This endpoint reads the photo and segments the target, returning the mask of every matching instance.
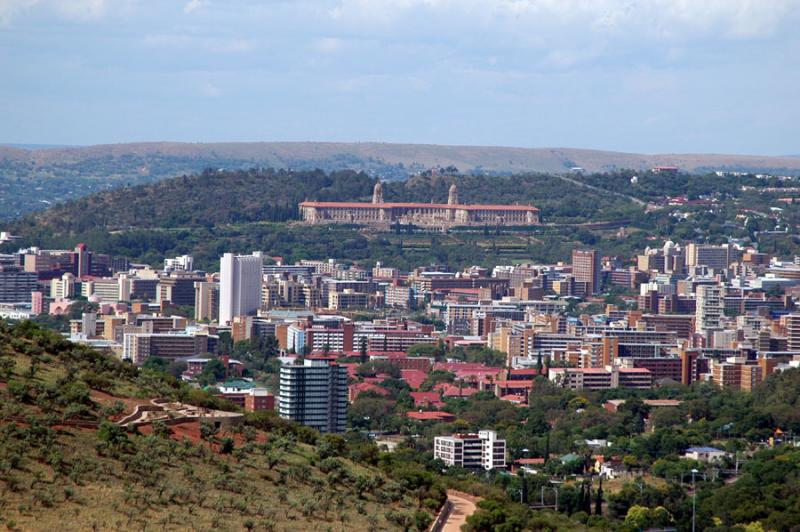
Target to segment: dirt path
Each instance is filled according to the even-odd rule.
[[[479,499],[462,493],[448,490],[448,499],[452,505],[452,509],[442,529],[443,532],[460,532],[462,525],[466,523],[466,519],[476,511],[476,503]]]

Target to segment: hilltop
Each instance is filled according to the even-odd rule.
[[[113,188],[148,183],[170,177],[201,172],[207,168],[236,170],[257,167],[267,167],[302,170],[320,169],[329,172],[349,169],[390,180],[402,180],[426,169],[456,167],[460,172],[487,175],[540,172],[560,173],[578,165],[588,172],[611,172],[621,169],[643,170],[660,165],[675,165],[685,172],[704,173],[713,170],[722,170],[796,174],[800,173],[800,158],[750,155],[691,154],[640,154],[569,148],[524,148],[481,146],[453,146],[414,144],[291,142],[213,143],[151,142],[77,147],[53,147],[33,149],[0,146],[0,220],[8,220],[62,201]]]
[[[249,414],[242,425],[218,429],[199,420],[169,425],[157,423],[129,432],[116,423],[136,406],[157,397],[208,407],[229,408],[204,392],[190,389],[163,374],[143,371],[82,346],[76,346],[27,322],[11,327],[0,320],[0,523],[11,530],[44,529],[72,530],[149,528],[156,526],[162,529],[283,530],[314,529],[347,530],[389,530],[425,527],[445,495],[432,476],[407,464],[397,469],[378,468],[378,450],[371,441],[358,437],[321,436],[313,430],[281,420],[270,413]]]

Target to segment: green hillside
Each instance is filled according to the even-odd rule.
[[[445,494],[435,478],[407,463],[401,468],[384,461],[379,469],[379,453],[372,442],[355,437],[321,436],[312,430],[283,421],[270,414],[249,415],[241,428],[217,431],[198,422],[169,426],[156,423],[151,430],[128,432],[111,421],[154,396],[195,404],[225,408],[202,391],[193,390],[164,375],[139,370],[84,347],[76,346],[27,322],[12,327],[0,321],[0,524],[11,530],[163,529],[230,530],[384,530],[425,528]]]

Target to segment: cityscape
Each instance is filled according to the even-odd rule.
[[[800,532],[800,149],[797,145],[800,0],[707,0],[702,2],[602,0],[307,0],[296,2],[193,0],[0,0],[0,480],[0,531],[523,532]]]

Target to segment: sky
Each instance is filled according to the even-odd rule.
[[[91,144],[143,141],[367,141],[534,147],[574,147],[650,153],[800,154],[800,0],[266,0],[0,0],[0,143]]]

